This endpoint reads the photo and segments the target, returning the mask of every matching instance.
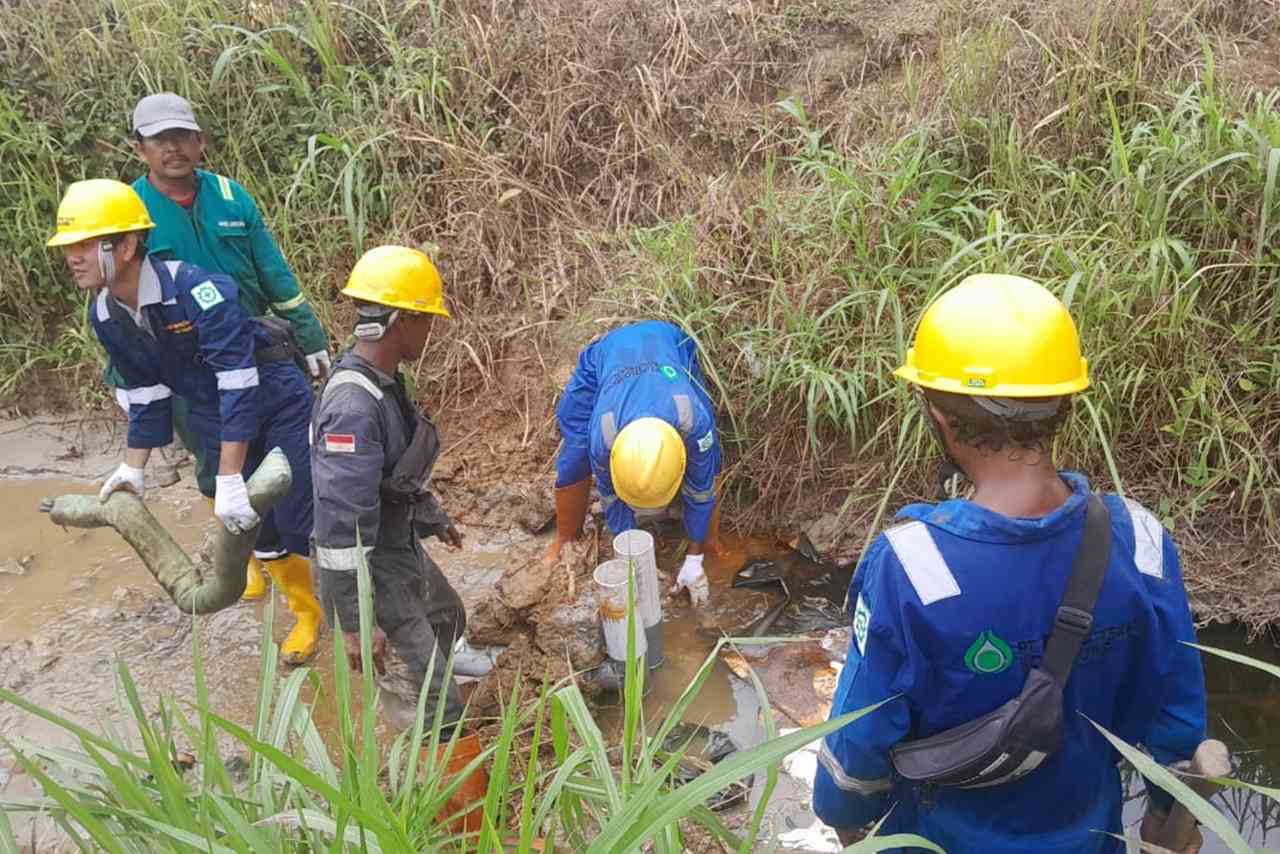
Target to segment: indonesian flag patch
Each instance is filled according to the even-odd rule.
[[[346,434],[327,433],[324,435],[325,449],[327,453],[355,453],[355,436],[352,434]]]

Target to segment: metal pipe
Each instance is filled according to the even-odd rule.
[[[184,613],[210,614],[235,604],[243,594],[246,581],[246,566],[254,548],[260,525],[242,534],[232,534],[220,523],[216,526],[211,567],[197,566],[148,510],[140,498],[129,492],[115,491],[102,503],[96,495],[72,494],[44,500],[39,510],[49,513],[52,522],[59,525],[82,528],[112,527],[125,539],[169,596]],[[276,447],[265,458],[246,484],[250,502],[260,518],[289,491],[292,481],[291,469],[283,452]]]

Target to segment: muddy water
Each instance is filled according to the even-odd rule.
[[[92,483],[51,479],[30,480],[0,480],[0,506],[6,508],[5,524],[0,530],[0,644],[24,639],[52,618],[74,608],[105,604],[119,586],[155,584],[152,578],[120,536],[111,529],[62,529],[50,524],[48,517],[37,509],[42,499],[65,494],[93,492],[96,488]],[[166,490],[148,502],[148,507],[184,549],[198,543],[210,514],[195,490]],[[11,569],[24,564],[26,575],[4,574],[3,565]]]

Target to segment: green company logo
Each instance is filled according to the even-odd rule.
[[[660,370],[664,377],[671,381],[677,380],[678,375],[677,369],[669,365],[663,365]]]
[[[967,668],[974,673],[983,674],[998,674],[1009,668],[1013,662],[1013,654],[1008,644],[992,632],[984,630],[966,651],[964,661]]]

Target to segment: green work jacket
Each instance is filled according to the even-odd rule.
[[[327,339],[289,266],[265,224],[251,195],[235,181],[208,171],[196,170],[198,188],[192,209],[184,209],[153,186],[144,174],[131,185],[142,199],[155,225],[147,239],[148,252],[161,258],[178,260],[233,277],[239,286],[241,307],[255,317],[268,311],[292,323],[303,351],[308,354],[328,349]]]

